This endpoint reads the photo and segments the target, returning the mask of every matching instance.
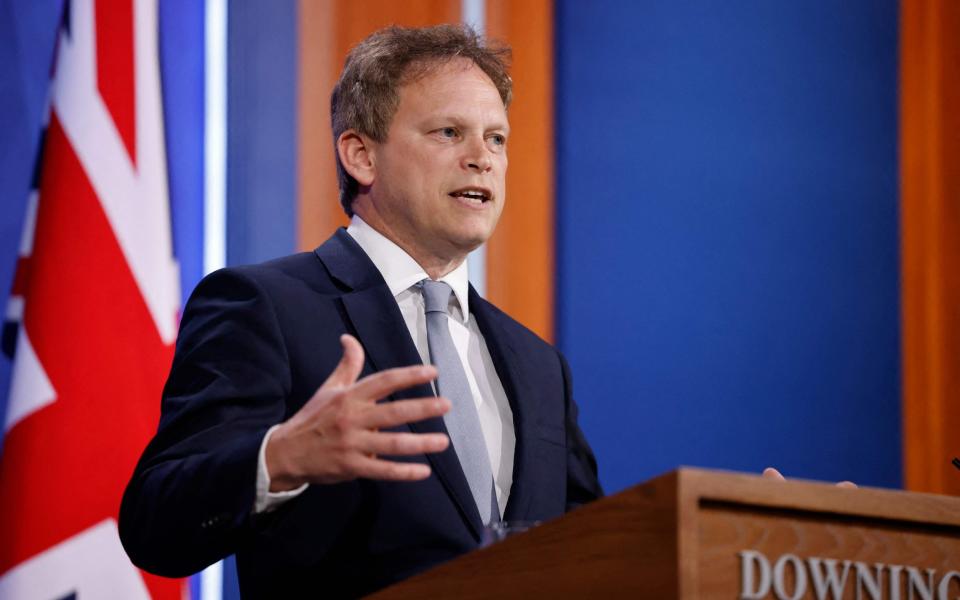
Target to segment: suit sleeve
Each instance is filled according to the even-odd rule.
[[[127,487],[121,506],[119,527],[122,543],[135,564],[152,573],[175,577],[189,575],[240,549],[252,535],[262,535],[267,523],[283,515],[253,516],[259,447],[267,430],[287,417],[287,400],[291,392],[291,374],[283,336],[273,301],[253,277],[239,270],[222,270],[202,280],[189,301],[183,317],[171,371],[163,393],[160,424],[157,433],[144,452]]]
[[[598,470],[595,456],[578,424],[578,407],[573,399],[570,369],[565,358],[558,352],[562,369],[566,407],[567,482],[566,499],[566,510],[569,511],[603,496],[603,491],[598,479]]]

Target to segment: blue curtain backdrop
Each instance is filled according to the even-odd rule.
[[[597,451],[604,486],[612,492],[683,464],[759,472],[765,465],[777,465],[787,475],[895,487],[901,486],[897,134],[897,4],[894,0],[812,1],[651,2],[558,0],[556,15],[558,250],[557,328],[560,346],[571,362],[583,426]]]

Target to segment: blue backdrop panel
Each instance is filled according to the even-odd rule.
[[[205,3],[194,0],[163,0],[159,5],[159,40],[169,192],[174,251],[180,267],[182,306],[203,273],[204,177],[204,126],[205,92],[204,47]]]
[[[297,249],[296,226],[296,142],[297,14],[295,1],[239,0],[228,4],[227,213],[227,263],[231,265],[261,261],[291,253]]]
[[[294,252],[297,248],[296,225],[297,134],[297,5],[295,1],[236,0],[228,3],[227,60],[227,263],[232,265],[262,261]],[[231,556],[224,561],[223,600],[239,599],[235,558]]]
[[[583,425],[599,456],[603,483],[611,492],[682,464],[755,471],[774,464],[789,475],[830,480],[849,478],[869,485],[901,485],[897,180],[897,4],[894,0],[733,2],[588,2],[560,0],[557,8],[558,336],[572,366]]]
[[[194,0],[163,0],[159,5],[159,42],[170,209],[174,253],[180,268],[181,306],[185,305],[190,293],[203,274],[204,220],[204,188],[205,32],[205,3]],[[201,578],[195,575],[189,582],[191,600],[206,600],[201,597]]]

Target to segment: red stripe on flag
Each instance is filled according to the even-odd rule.
[[[163,343],[101,205],[55,114],[51,115],[42,174],[30,277],[25,293],[24,327],[56,393],[56,401],[25,418],[6,434],[0,469],[0,573],[106,518],[117,518],[122,492],[143,447],[154,433],[159,417],[159,398],[174,348]],[[146,579],[154,597],[180,598],[182,582],[151,577]]]
[[[29,276],[30,258],[28,257],[20,257],[17,262],[11,292],[11,296],[22,296],[26,288]]]
[[[116,0],[108,2],[97,2],[95,6],[97,62],[97,87],[126,147],[132,163],[136,165],[135,83],[134,24],[133,5],[131,0]]]

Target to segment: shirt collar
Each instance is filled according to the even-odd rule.
[[[422,267],[399,246],[365,222],[358,215],[354,215],[346,231],[358,243],[380,272],[392,295],[396,297],[420,281],[429,277]],[[458,267],[439,279],[450,285],[461,309],[463,321],[467,321],[469,316],[468,297],[469,284],[467,263],[465,259]]]

